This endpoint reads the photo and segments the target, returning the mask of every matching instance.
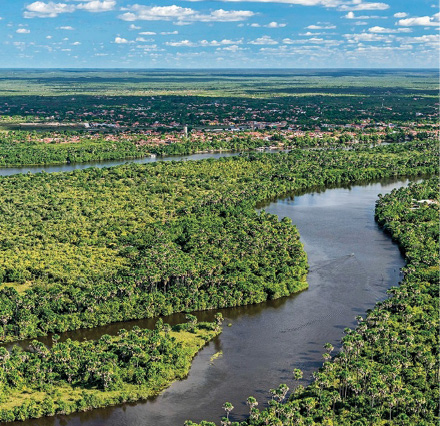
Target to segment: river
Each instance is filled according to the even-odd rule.
[[[378,301],[385,298],[387,289],[397,284],[402,277],[399,270],[405,264],[397,247],[379,228],[374,220],[374,205],[379,193],[386,193],[395,188],[407,185],[407,180],[387,181],[312,192],[302,195],[281,198],[266,205],[264,210],[282,217],[290,217],[299,230],[309,259],[310,271],[308,277],[309,289],[293,296],[251,306],[220,310],[226,319],[222,334],[204,348],[195,358],[188,377],[184,380],[174,383],[157,397],[151,400],[69,415],[14,423],[27,426],[182,426],[186,418],[197,422],[203,419],[219,422],[223,414],[222,405],[227,400],[235,406],[231,418],[236,421],[242,420],[248,411],[245,401],[248,396],[255,396],[263,408],[269,397],[269,389],[284,383],[293,387],[292,370],[297,367],[304,371],[303,384],[308,384],[312,374],[322,363],[323,346],[327,341],[338,347],[345,328],[355,326],[355,316],[362,315]],[[103,334],[115,334],[120,328],[153,327],[156,320],[142,320],[115,324],[90,330],[81,330],[62,334],[61,339],[97,338]],[[66,171],[78,168],[78,164],[46,167],[46,171]],[[235,155],[230,153],[178,157],[196,159]],[[212,320],[216,311],[197,312],[199,320]],[[164,319],[172,324],[184,321],[184,315],[176,314]],[[106,166],[124,162],[106,162]],[[210,358],[221,351],[221,356]],[[28,168],[24,171],[42,171]],[[1,169],[0,176],[6,170],[19,169]]]
[[[115,160],[95,161],[90,162],[53,165],[20,166],[16,167],[0,167],[0,176],[9,176],[19,174],[47,172],[45,173],[62,172],[67,172],[75,170],[80,170],[92,167],[102,168],[122,165],[127,163],[144,164],[160,161],[176,161],[197,160],[235,156],[240,155],[240,152],[212,152],[210,153],[204,153],[184,155],[160,156],[145,157],[134,159]],[[276,149],[266,149],[262,152],[271,153],[277,153],[284,150]]]

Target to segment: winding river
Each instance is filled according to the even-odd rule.
[[[323,346],[327,341],[338,347],[345,327],[355,326],[355,316],[362,315],[378,301],[386,297],[386,290],[401,280],[400,268],[405,264],[397,247],[379,228],[374,220],[374,206],[378,195],[409,184],[407,180],[392,181],[388,180],[346,188],[329,189],[280,199],[259,207],[280,217],[290,217],[298,228],[309,259],[310,271],[308,277],[309,289],[293,296],[256,305],[222,310],[223,315],[226,319],[222,334],[204,348],[195,358],[188,378],[174,383],[159,396],[151,400],[70,415],[21,422],[14,425],[59,426],[182,426],[186,419],[197,421],[204,419],[218,422],[223,414],[222,404],[228,400],[235,406],[231,418],[237,421],[242,420],[248,411],[245,401],[250,394],[256,397],[262,408],[269,397],[269,389],[285,383],[292,388],[292,370],[300,367],[304,372],[304,384],[310,381],[311,375],[322,363]],[[96,329],[63,333],[62,339],[98,338],[102,334],[114,334],[121,328],[154,327],[155,319],[113,324]],[[0,175],[42,171],[66,171],[89,166],[88,164],[0,170]],[[237,154],[223,153],[178,157],[168,157],[163,160],[213,158]],[[176,314],[164,319],[172,324],[184,321],[183,315]],[[197,313],[199,320],[212,320],[215,311]],[[91,164],[95,166],[107,166],[126,163],[122,161]],[[150,162],[156,159],[143,159],[134,162]]]

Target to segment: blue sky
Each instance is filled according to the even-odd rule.
[[[389,67],[438,68],[439,11],[435,0],[386,0],[382,1],[352,0],[227,0],[220,1],[144,0],[62,0],[46,1],[0,0],[0,52],[3,68],[21,67],[162,68],[288,68]]]

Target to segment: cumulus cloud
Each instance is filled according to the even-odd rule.
[[[394,36],[390,35],[385,35],[372,33],[368,33],[364,32],[366,33],[354,34],[345,34],[343,35],[347,40],[349,43],[370,42],[376,42],[380,41],[385,42],[391,42],[391,41]]]
[[[173,42],[166,42],[165,45],[173,47],[196,47],[198,46],[197,43],[192,42],[188,40],[181,40],[183,41]]]
[[[71,26],[59,26],[61,27],[57,27],[57,29],[62,30],[66,30],[71,31],[75,29]]]
[[[257,45],[275,45],[279,43],[275,40],[274,40],[269,36],[265,35],[249,42],[248,44]]]
[[[156,35],[156,32],[148,31],[144,31],[146,32],[141,32],[138,34],[143,35],[147,35],[149,36]]]
[[[411,29],[407,28],[405,28],[391,29],[378,26],[375,26],[368,29],[368,31],[372,33],[380,33],[384,34],[397,33],[407,33],[412,31]]]
[[[397,24],[397,25],[402,26],[438,26],[440,25],[440,21],[439,20],[440,14],[436,13],[435,15],[431,16],[415,17],[404,19],[400,19]]]
[[[227,2],[238,2],[238,1],[242,2],[265,3],[279,3],[296,5],[309,6],[337,7],[341,4],[341,0],[221,0]],[[199,0],[187,0],[190,1],[201,1]]]
[[[175,35],[179,34],[179,32],[175,30],[176,31],[166,31],[160,32],[160,35]]]
[[[106,0],[102,1],[96,0],[81,3],[77,5],[62,3],[56,3],[52,1],[47,2],[39,1],[34,2],[26,6],[24,13],[24,18],[54,18],[63,13],[71,13],[77,10],[84,10],[90,12],[103,12],[113,10],[116,4],[116,0]]]
[[[113,10],[116,4],[116,1],[112,0],[106,0],[102,1],[96,0],[91,1],[86,3],[82,3],[77,6],[78,9],[86,10],[86,11],[94,13],[99,12],[104,12]]]
[[[230,45],[225,47],[217,48],[218,51],[224,51],[235,52],[243,50],[247,50],[247,48],[244,48],[237,45]]]
[[[129,27],[130,30],[139,30],[142,28],[138,26],[137,26],[133,24],[132,23]]]
[[[71,13],[75,11],[76,7],[77,6],[69,4],[61,3],[56,3],[52,2],[45,3],[41,1],[36,1],[26,6],[24,14],[24,18],[33,18],[37,17],[44,18],[53,18],[57,16],[62,13]]]
[[[208,40],[202,40],[198,42],[194,42],[187,40],[168,42],[165,43],[165,45],[173,47],[216,47],[234,45],[242,44],[243,40],[234,40],[224,39],[219,41],[215,40],[210,41]]]
[[[336,45],[341,44],[341,42],[336,40],[320,38],[321,37],[311,37],[311,38],[303,40],[296,40],[288,38],[286,38],[282,40],[283,44],[289,45],[298,44],[303,44],[307,43],[314,44],[332,45]]]
[[[380,2],[367,2],[365,3],[359,0],[354,0],[349,4],[343,4],[339,6],[338,10],[343,11],[356,11],[379,10],[385,10],[389,8],[390,7],[388,4]]]
[[[351,11],[344,15],[343,18],[348,19],[359,19],[357,20],[364,19],[380,19],[385,17],[377,16],[367,16],[363,15],[359,16],[355,15],[354,12]]]
[[[129,11],[120,15],[119,18],[126,21],[135,21],[139,20],[150,21],[157,21],[161,20],[170,21],[175,21],[180,24],[187,24],[193,22],[232,22],[245,20],[255,15],[255,13],[251,11],[241,10],[234,10],[228,11],[221,9],[215,10],[207,14],[203,14],[191,8],[187,8],[175,5],[167,6],[156,6],[152,7],[136,4],[125,9]]]
[[[408,14],[404,12],[397,12],[399,13],[395,13],[393,16],[396,18],[404,18],[408,16]]]
[[[279,28],[286,27],[287,24],[283,23],[279,23],[274,21],[272,22],[268,23],[270,24],[264,25],[264,26],[268,28]]]
[[[119,37],[115,37],[114,43],[119,44],[126,44],[130,42],[127,39],[123,38],[122,38],[118,36]]]
[[[306,29],[317,30],[321,30],[334,29],[337,27],[334,25],[310,25],[306,27]]]
[[[431,35],[426,35],[415,37],[406,37],[401,40],[405,42],[405,43],[410,44],[424,44],[430,47],[434,47],[438,49],[440,41],[440,36],[437,34],[433,34]]]
[[[16,33],[21,34],[29,34],[30,32],[30,30],[28,29],[22,28],[20,28],[16,30]]]

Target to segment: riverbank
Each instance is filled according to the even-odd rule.
[[[3,364],[2,379],[4,383],[3,394],[0,404],[0,421],[7,422],[82,411],[150,398],[158,394],[173,382],[187,376],[192,360],[199,350],[221,332],[220,326],[214,323],[188,324],[179,325],[168,331],[169,325],[161,325],[154,330],[142,330],[138,328],[129,332],[122,330],[115,336],[104,335],[97,341],[69,341],[62,343],[55,343],[50,349],[35,341],[28,350],[13,348],[9,353],[2,349],[1,358]]]

